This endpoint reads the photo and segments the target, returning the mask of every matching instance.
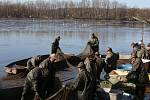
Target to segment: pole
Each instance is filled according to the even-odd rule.
[[[143,41],[144,29],[144,23],[142,26],[142,41],[140,42],[145,42]]]
[[[132,18],[142,23],[142,37],[141,42],[144,42],[144,27],[146,23],[147,25],[147,22],[145,20],[135,17]]]
[[[142,25],[142,38],[141,42],[144,42],[144,22]]]

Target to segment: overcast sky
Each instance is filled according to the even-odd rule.
[[[125,3],[130,7],[137,7],[143,8],[147,7],[145,8],[150,8],[150,0],[115,0],[121,2],[121,3]]]
[[[118,1],[121,3],[125,3],[127,6],[131,7],[135,7],[146,8],[150,8],[150,0],[115,0]],[[16,1],[14,2],[19,1],[19,2],[22,1],[20,2],[31,1],[36,1],[34,0],[8,0],[11,1]],[[46,0],[49,1],[57,1],[55,0]],[[80,0],[71,0],[74,1],[82,1]],[[0,0],[1,1],[8,1],[6,0]],[[62,0],[56,0],[59,1],[64,1]],[[67,1],[71,1],[69,0],[64,0]],[[111,0],[109,1],[114,1],[112,0]]]

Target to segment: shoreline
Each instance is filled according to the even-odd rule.
[[[132,20],[117,20],[119,19],[114,20],[110,20],[100,19],[96,19],[82,18],[0,18],[0,21],[4,20],[8,21],[6,20],[28,20],[35,21],[33,20],[37,21],[41,21],[39,20],[44,21],[53,21],[51,20],[57,21],[55,20],[62,21],[93,21],[103,23],[109,25],[107,24],[113,25],[128,24],[142,24],[138,21]]]
[[[87,18],[0,18],[0,20],[84,20],[82,21],[86,20],[84,21],[88,20],[101,21],[105,21],[105,22],[109,21],[107,22],[112,21],[121,21],[119,22],[123,21],[121,22],[126,21],[132,22],[130,21],[134,22],[134,20],[128,20],[114,19],[110,20],[112,19],[99,19],[95,18],[97,19]]]

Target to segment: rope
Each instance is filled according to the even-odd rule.
[[[74,92],[68,87],[62,87],[59,91],[54,94],[46,99],[47,100],[71,100],[74,99],[72,100],[76,99],[74,97]]]
[[[70,63],[65,56],[65,54],[60,50],[57,51],[59,55],[60,52],[61,55],[59,56],[62,56],[65,60],[69,68],[75,67],[71,64]]]
[[[47,100],[61,100],[62,97],[61,97],[64,91],[65,91],[65,87],[62,88],[54,94],[46,99]]]

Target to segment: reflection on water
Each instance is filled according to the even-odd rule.
[[[137,42],[141,40],[141,33],[142,31],[138,24],[138,26],[134,27],[136,26],[132,24],[127,24],[121,25],[123,24],[111,25],[113,24],[103,22],[103,23],[96,21],[83,21],[61,20],[10,20],[0,20],[0,66],[4,66],[10,62],[28,57],[35,55],[42,54],[48,54],[50,50],[50,47],[52,42],[56,36],[60,35],[62,38],[60,42],[60,46],[64,52],[79,54],[83,48],[84,48],[89,37],[90,33],[97,33],[98,36],[100,41],[100,52],[103,53],[108,46],[112,47],[116,52],[120,52],[122,54],[128,54],[130,53],[132,49],[130,45],[133,41]],[[149,36],[150,29],[149,25],[145,27],[144,38],[144,42],[147,43],[149,42],[150,34]],[[106,24],[108,25],[103,25]]]

